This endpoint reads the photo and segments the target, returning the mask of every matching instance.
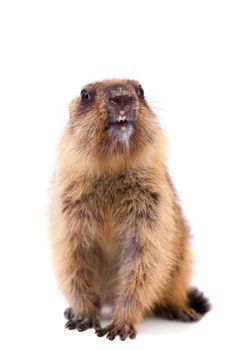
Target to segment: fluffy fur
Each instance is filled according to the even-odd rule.
[[[81,331],[91,327],[95,328],[97,335],[101,336],[107,334],[108,339],[114,339],[117,334],[123,340],[127,337],[136,337],[135,325],[150,312],[166,317],[184,320],[198,320],[209,308],[208,301],[198,292],[190,289],[189,282],[192,269],[192,255],[190,249],[190,236],[172,184],[165,167],[164,136],[156,118],[143,96],[138,93],[139,82],[126,80],[108,80],[88,85],[84,88],[92,93],[92,99],[85,103],[78,97],[70,103],[70,118],[60,144],[56,174],[54,180],[51,213],[51,241],[55,271],[59,286],[70,306],[65,313],[67,320],[66,328],[76,328]],[[125,131],[119,136],[120,131],[109,132],[107,128],[109,112],[106,101],[109,89],[120,86],[127,90],[132,100],[135,122],[132,130]],[[102,329],[99,322],[101,305],[108,303],[113,307],[112,324]]]

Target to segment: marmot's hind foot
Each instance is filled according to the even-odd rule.
[[[186,322],[194,322],[200,320],[204,314],[208,312],[211,308],[211,305],[208,299],[204,295],[204,294],[197,289],[193,287],[188,293],[188,300],[187,304],[188,304],[186,308],[179,310],[173,308],[168,305],[166,306],[162,306],[158,307],[155,311],[155,314],[163,318],[174,320],[180,320]]]
[[[158,309],[155,314],[160,317],[171,320],[180,320],[184,322],[194,322],[200,320],[200,319],[202,316],[201,314],[197,313],[194,309],[190,308],[178,311],[168,307],[162,307]]]

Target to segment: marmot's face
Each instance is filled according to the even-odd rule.
[[[125,155],[129,156],[139,152],[149,143],[153,142],[154,135],[155,119],[145,100],[144,92],[141,86],[138,82],[129,80],[110,80],[91,84],[83,88],[79,97],[72,101],[70,105],[70,126],[79,150],[86,153],[86,156],[93,156],[102,160],[117,157],[118,159]]]

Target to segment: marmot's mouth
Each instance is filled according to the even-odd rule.
[[[112,127],[119,129],[124,129],[129,127],[133,127],[135,123],[134,120],[128,118],[124,115],[118,115],[120,116],[116,119],[112,119],[114,118],[109,119],[108,123],[108,127],[106,128],[114,128]]]
[[[132,116],[125,116],[119,115],[118,118],[109,116],[108,121],[106,127],[106,131],[108,135],[113,142],[117,142],[123,145],[128,145],[129,140],[134,131],[135,127],[135,119],[132,118]]]
[[[126,120],[126,119],[124,120],[111,121],[108,123],[108,127],[116,127],[120,128],[130,126],[130,125],[133,126],[134,124],[134,122],[132,121]]]

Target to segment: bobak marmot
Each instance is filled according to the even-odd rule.
[[[70,103],[70,118],[61,141],[53,189],[51,213],[51,240],[55,270],[59,286],[69,305],[65,313],[67,328],[82,331],[93,327],[98,336],[106,335],[111,341],[118,335],[120,339],[135,338],[136,334],[135,325],[149,313],[183,321],[198,321],[210,308],[210,304],[203,294],[189,285],[192,266],[192,257],[190,249],[190,235],[179,205],[176,193],[165,165],[164,137],[155,115],[150,108],[144,96],[143,87],[135,80],[106,80],[85,86],[79,96]],[[101,327],[99,319],[101,308],[105,304],[112,306],[112,322],[105,327]]]

